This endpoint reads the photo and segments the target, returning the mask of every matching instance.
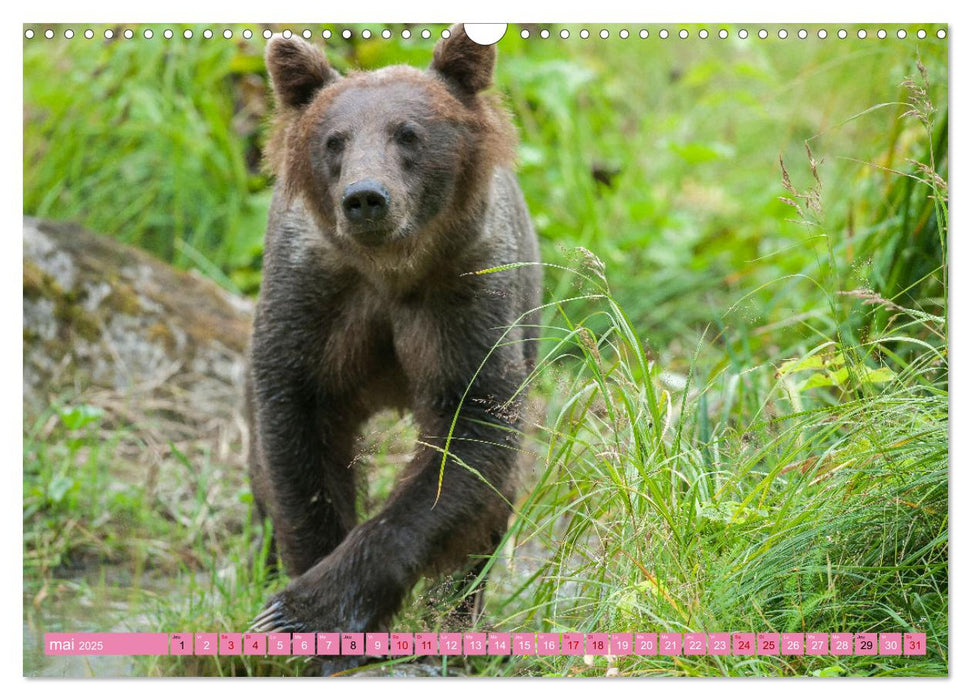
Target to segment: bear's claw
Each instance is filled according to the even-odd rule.
[[[252,633],[291,632],[301,632],[306,631],[305,625],[291,618],[281,600],[276,600],[269,603],[253,620],[248,631]]]

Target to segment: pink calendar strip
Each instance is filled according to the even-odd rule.
[[[169,635],[165,633],[46,633],[44,637],[45,651],[47,655],[69,656],[81,655],[169,655]]]
[[[486,655],[544,656],[615,655],[686,656],[718,655],[757,656],[801,656],[805,655],[868,656],[926,655],[926,635],[922,633],[800,633],[748,632],[722,633],[514,633],[490,632],[442,633],[381,632],[377,633],[201,633],[47,633],[44,637],[46,655],[194,655],[299,656],[364,655],[376,657]]]

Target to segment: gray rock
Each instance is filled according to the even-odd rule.
[[[155,426],[160,441],[201,438],[214,431],[243,432],[240,416],[244,361],[251,326],[253,303],[226,291],[198,275],[177,270],[141,251],[74,225],[25,217],[23,255],[23,369],[25,414],[37,413],[55,402],[81,397],[87,403],[100,404],[120,422]],[[246,444],[236,433],[230,442]]]

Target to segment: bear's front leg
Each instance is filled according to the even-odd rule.
[[[304,573],[335,548],[356,524],[356,489],[352,467],[353,441],[358,421],[346,403],[325,392],[311,376],[283,364],[272,345],[257,338],[254,344],[253,363],[254,402],[259,439],[253,466],[254,477],[260,481],[274,530],[274,540],[288,574],[294,577]]]
[[[503,518],[495,519],[494,513],[508,514],[507,494],[516,458],[517,426],[496,417],[482,407],[464,405],[449,439],[456,402],[436,403],[444,408],[424,428],[418,453],[380,514],[355,528],[337,548],[270,601],[260,619],[260,631],[369,632],[385,628],[421,574],[456,563],[464,555],[466,567],[471,562],[467,555],[484,554],[481,533],[506,527]],[[448,458],[442,463],[447,443]]]

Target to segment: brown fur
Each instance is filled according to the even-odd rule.
[[[508,113],[497,96],[478,94],[469,96],[464,103],[443,84],[428,80],[426,73],[407,66],[392,66],[376,72],[350,73],[339,82],[325,84],[308,110],[300,111],[279,104],[271,123],[265,157],[271,173],[283,183],[288,197],[292,197],[301,192],[313,191],[314,185],[306,155],[309,143],[315,136],[315,124],[340,92],[356,87],[367,88],[391,83],[412,85],[416,91],[425,92],[428,103],[441,117],[464,125],[476,137],[467,154],[468,166],[458,189],[470,193],[481,192],[483,176],[499,166],[511,167],[514,163],[517,138]]]
[[[539,267],[512,267],[490,275],[471,274],[485,268],[538,261],[537,242],[511,166],[516,138],[509,117],[494,97],[481,92],[490,84],[496,48],[476,46],[458,26],[450,39],[439,44],[428,72],[402,65],[335,78],[320,52],[298,39],[272,41],[266,55],[279,103],[266,156],[278,180],[267,233],[264,275],[255,325],[247,393],[253,431],[251,481],[260,512],[271,517],[280,556],[293,580],[256,621],[259,629],[367,631],[386,624],[420,574],[478,567],[502,537],[514,493],[523,386],[535,362],[535,327],[540,285]],[[421,433],[415,454],[378,517],[356,524],[353,439],[369,415],[388,406],[412,411]],[[372,209],[363,217],[358,192],[366,192]]]

